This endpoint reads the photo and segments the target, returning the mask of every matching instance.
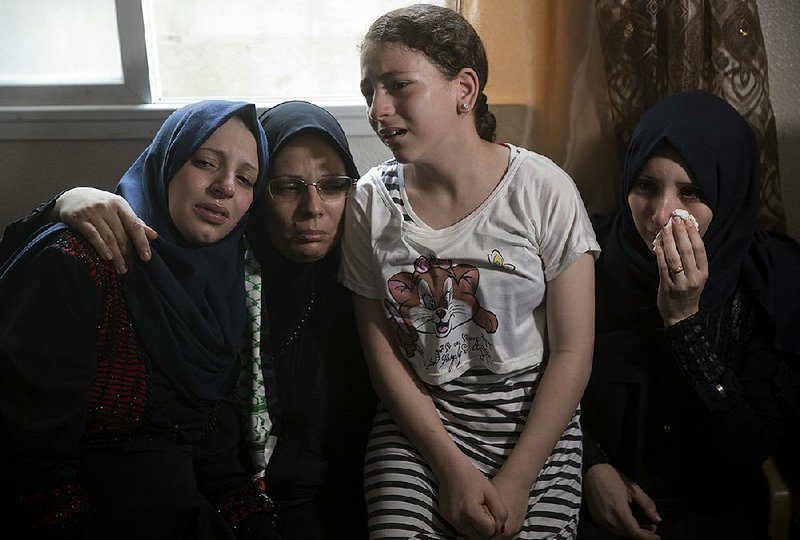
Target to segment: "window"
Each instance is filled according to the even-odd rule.
[[[406,0],[227,0],[224,10],[219,9],[219,0],[158,0],[151,3],[154,35],[154,68],[160,101],[168,101],[215,96],[240,96],[259,102],[277,102],[289,99],[305,99],[322,104],[363,104],[359,89],[360,72],[358,46],[370,23],[384,12],[413,3]],[[455,2],[438,0],[437,4],[455,7]]]
[[[0,105],[26,106],[35,105],[80,105],[113,103],[124,104],[149,103],[151,99],[142,9],[138,1],[122,0],[9,0],[3,4],[3,16],[0,20],[0,50],[15,52],[0,55]]]
[[[5,0],[0,26],[0,50],[16,52],[0,56],[0,106],[69,105],[170,104],[212,97],[240,98],[265,104],[291,99],[306,99],[325,105],[363,103],[358,89],[359,71],[357,46],[371,21],[384,12],[411,3],[407,0],[36,0]],[[456,0],[438,0],[433,2],[455,8]]]

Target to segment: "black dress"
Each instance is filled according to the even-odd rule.
[[[265,510],[263,497],[254,489],[238,459],[239,415],[232,401],[190,401],[180,396],[143,349],[122,293],[122,278],[79,236],[65,231],[26,265],[24,273],[3,284],[0,317],[0,426],[3,508],[10,509],[12,537],[73,538],[235,538],[231,524],[246,525],[248,519]]]
[[[790,239],[757,230],[759,195],[759,151],[752,131],[743,117],[724,100],[706,91],[689,91],[666,97],[644,114],[631,137],[622,177],[620,212],[610,220],[592,220],[603,251],[596,263],[596,330],[593,372],[582,403],[586,453],[584,468],[606,461],[637,483],[655,502],[662,519],[656,532],[664,539],[756,539],[767,537],[767,496],[761,466],[768,456],[792,455],[790,448],[798,436],[797,385],[800,355],[800,280],[800,245]],[[642,170],[653,156],[667,157],[685,171],[695,191],[681,191],[681,197],[695,197],[713,213],[702,238],[708,271],[700,295],[697,313],[665,329],[657,303],[661,278],[655,256],[640,235],[627,197],[634,187],[652,188],[653,203],[662,204],[666,182],[649,184]],[[588,511],[580,525],[579,538],[595,538]],[[636,219],[643,220],[646,212],[638,207]]]
[[[656,531],[665,539],[766,539],[767,495],[761,464],[771,455],[779,453],[791,428],[788,424],[796,398],[797,376],[790,368],[793,360],[764,341],[763,315],[741,289],[723,309],[694,315],[664,330],[655,328],[612,332],[597,331],[594,370],[582,402],[585,437],[585,470],[597,463],[610,463],[634,481],[653,499],[663,520]],[[612,538],[594,529],[587,511],[582,518],[579,538]]]
[[[367,538],[363,488],[363,459],[376,401],[367,372],[356,328],[350,293],[336,281],[339,259],[338,245],[322,260],[312,263],[291,262],[266,242],[257,253],[261,266],[264,314],[269,323],[273,355],[262,360],[268,408],[277,442],[267,465],[265,480],[267,494],[280,508],[280,527],[283,539]]]

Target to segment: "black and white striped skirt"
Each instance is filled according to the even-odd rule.
[[[437,501],[438,485],[429,467],[383,407],[379,407],[368,446],[365,465],[365,489],[371,539],[399,538],[438,539],[459,538],[458,533],[439,515]],[[487,477],[492,478],[513,449],[523,428],[538,384],[539,370],[533,369],[511,374],[498,375],[487,371],[470,371],[453,381],[440,386],[427,386],[446,429],[461,450]],[[575,537],[581,497],[581,435],[578,409],[573,416],[551,455],[546,461],[530,493],[528,514],[521,531],[515,539],[567,539]]]

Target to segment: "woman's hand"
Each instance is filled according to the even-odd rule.
[[[705,247],[699,232],[692,226],[688,225],[679,217],[673,216],[671,226],[666,226],[662,229],[661,242],[654,248],[660,276],[657,305],[665,326],[670,326],[698,312],[700,297],[708,277],[708,265]]]
[[[657,524],[661,521],[654,502],[637,484],[631,481],[609,464],[594,464],[586,473],[584,479],[584,492],[589,510],[595,524],[622,537],[643,540],[656,540],[660,538],[655,532]],[[645,521],[644,527],[634,516],[634,508],[640,509]]]
[[[156,239],[158,234],[144,223],[133,211],[125,199],[115,194],[89,187],[79,187],[67,191],[57,198],[54,211],[58,219],[72,228],[87,239],[101,257],[113,264],[118,273],[124,274],[132,261],[131,243],[136,250],[141,260],[147,262],[151,256],[149,242]]]
[[[467,537],[485,540],[500,533],[509,515],[500,494],[492,483],[464,456],[455,463],[450,463],[447,470],[436,476],[440,479],[439,494],[439,510],[442,516],[458,531]]]
[[[508,517],[503,525],[501,522],[500,534],[492,538],[505,539],[509,539],[514,537],[521,529],[527,516],[531,486],[518,476],[508,474],[501,468],[500,470],[491,481],[499,493],[508,511]]]

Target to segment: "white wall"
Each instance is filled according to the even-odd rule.
[[[24,215],[32,208],[64,189],[77,185],[90,185],[111,189],[148,142],[154,131],[138,129],[135,136],[122,139],[118,132],[114,137],[95,136],[88,130],[87,138],[70,140],[29,138],[25,135],[0,140],[0,227]],[[772,99],[777,125],[782,191],[789,233],[800,240],[800,30],[800,0],[757,0],[767,50]],[[350,138],[357,164],[362,172],[387,158],[390,153],[364,125],[357,125]],[[346,130],[352,131],[345,122]]]
[[[40,134],[20,134],[21,140],[0,137],[0,236],[7,223],[26,215],[30,210],[58,193],[71,187],[83,185],[112,190],[129,165],[134,161],[150,141],[161,122],[150,117],[145,127],[130,125],[133,135],[124,139],[117,133],[110,133],[102,123],[93,124],[88,127],[75,126],[73,121],[66,129],[55,122],[48,123],[48,128],[63,134],[54,139]],[[370,130],[362,113],[357,118],[347,117],[342,122],[351,133],[349,138],[357,165],[362,172],[390,157],[390,152]],[[75,131],[84,132],[86,138],[76,139]],[[19,132],[26,131],[21,126],[16,128]],[[14,130],[5,126],[0,131]]]
[[[796,0],[758,0],[759,13],[767,51],[770,83],[771,97],[776,119],[778,138],[779,163],[784,207],[786,212],[787,228],[790,235],[800,240],[800,2]]]

